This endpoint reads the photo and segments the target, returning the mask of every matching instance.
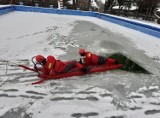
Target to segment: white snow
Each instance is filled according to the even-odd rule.
[[[67,3],[71,5],[73,4],[73,0],[68,0]]]
[[[94,1],[96,0],[92,0],[91,2],[91,6],[95,8],[99,8],[96,2]]]
[[[55,55],[64,54],[65,52],[58,50],[54,49],[53,45],[48,46],[44,40],[45,38],[48,34],[43,32],[50,32],[50,30],[55,30],[53,29],[57,30],[53,32],[52,38],[57,38],[57,34],[59,34],[65,36],[71,31],[72,27],[67,26],[75,20],[65,18],[66,20],[67,21],[63,22],[63,17],[65,16],[61,16],[54,18],[52,15],[48,17],[45,17],[49,15],[47,14],[43,14],[43,17],[39,14],[32,13],[28,14],[29,13],[25,14],[23,12],[17,13],[19,12],[14,12],[1,18],[1,29],[0,34],[4,35],[1,35],[1,39],[2,43],[0,43],[0,47],[2,47],[4,51],[9,52],[7,53],[3,53],[2,49],[0,52],[1,56],[1,58],[8,59],[14,59],[21,58],[19,59],[25,58],[29,58],[35,56],[35,54],[40,53],[45,55],[49,55],[47,53],[53,54]],[[3,25],[10,17],[15,18],[17,19],[15,21],[11,20],[8,21],[7,25]],[[26,16],[27,20],[24,19]],[[32,22],[35,21],[37,22]]]
[[[31,85],[30,83],[39,79],[35,76],[30,77],[29,75],[34,74],[24,71],[16,70],[12,70],[15,74],[8,72],[8,76],[1,76],[1,82],[5,81],[8,78],[10,78],[8,82],[3,85],[0,89],[0,116],[5,118],[10,117],[15,113],[19,117],[25,117],[26,114],[30,118],[53,118],[86,117],[96,117],[102,118],[107,117],[107,118],[116,116],[130,118],[136,117],[137,118],[159,118],[160,114],[153,114],[145,115],[146,110],[160,110],[160,108],[158,105],[150,104],[155,99],[151,98],[149,99],[143,94],[137,93],[139,92],[143,92],[147,90],[159,89],[159,87],[157,86],[143,87],[137,92],[132,92],[129,97],[141,97],[139,98],[131,99],[131,103],[124,103],[124,101],[114,102],[112,97],[112,93],[107,90],[103,89],[99,87],[94,87],[90,85],[79,85],[75,83],[70,85],[67,84],[67,80],[60,80],[48,81],[42,84],[38,85]],[[160,41],[159,39],[149,35],[130,29],[108,22],[91,17],[72,16],[51,14],[39,13],[19,12],[15,11],[15,12],[0,16],[0,37],[0,58],[12,61],[21,62],[22,64],[22,59],[30,59],[37,54],[42,54],[46,56],[50,54],[57,57],[66,53],[66,51],[61,49],[62,48],[67,49],[69,44],[66,46],[65,40],[69,35],[73,29],[75,25],[77,20],[86,21],[92,22],[115,33],[118,33],[123,35],[134,42],[138,49],[142,50],[148,55],[152,57],[155,56],[160,57]],[[160,103],[160,96],[159,92],[153,93],[153,97],[156,97],[156,104]],[[5,64],[1,62],[0,69],[0,75],[3,75],[5,70]],[[128,110],[118,109],[117,108],[118,105],[127,109]],[[76,81],[76,78],[73,77],[70,81]],[[55,46],[61,46],[61,48],[55,48]],[[117,91],[116,91],[117,95],[122,95]],[[31,65],[29,62],[25,64]],[[109,72],[108,78],[111,74]],[[83,80],[84,78],[77,78]],[[86,78],[87,79],[93,79],[91,78]],[[13,69],[16,67],[12,67]]]
[[[0,8],[11,6],[12,5],[0,5]]]
[[[141,88],[139,88],[138,92],[142,92],[147,90],[147,87],[145,86]]]
[[[129,9],[125,6],[120,6],[120,9],[119,6],[113,6],[112,9],[117,9],[130,10],[136,10],[137,8],[137,6],[131,6]]]

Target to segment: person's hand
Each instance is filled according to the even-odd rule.
[[[81,70],[85,73],[89,73],[90,71],[90,69],[84,66]]]

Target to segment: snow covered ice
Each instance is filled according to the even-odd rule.
[[[88,17],[72,16],[51,14],[39,13],[19,12],[15,11],[1,16],[0,17],[0,58],[11,61],[15,63],[23,64],[29,66],[33,66],[31,62],[32,57],[38,54],[49,55],[53,55],[62,60],[78,59],[78,49],[83,47],[90,51],[101,54],[104,53],[123,52],[137,62],[154,73],[151,75],[139,74],[131,73],[119,70],[111,71],[78,77],[74,77],[57,80],[50,80],[38,85],[31,85],[31,83],[39,79],[34,72],[27,71],[15,66],[8,66],[8,70],[6,75],[6,62],[0,62],[0,80],[1,84],[7,80],[7,82],[0,87],[0,118],[81,118],[136,118],[160,118],[160,84],[159,80],[160,74],[159,70],[160,48],[160,40],[152,36],[133,30],[108,22],[96,18]]]

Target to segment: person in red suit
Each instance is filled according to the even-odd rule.
[[[87,66],[88,65],[101,65],[107,63],[117,63],[115,59],[102,57],[103,56],[99,56],[90,52],[86,51],[84,50],[86,49],[81,49],[80,48],[79,53],[81,57],[80,59],[80,63]]]
[[[76,67],[83,71],[84,73],[88,73],[89,71],[88,69],[78,62],[77,61],[73,61],[63,62],[59,60],[55,59],[55,57],[50,55],[46,58],[45,57],[41,55],[37,55],[36,58],[37,63],[38,63],[42,64],[45,70],[49,73],[51,73],[51,75],[53,75],[57,73],[64,73],[68,72],[71,68]]]

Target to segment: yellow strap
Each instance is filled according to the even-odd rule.
[[[52,67],[52,63],[49,63],[48,68],[51,69]]]
[[[88,53],[87,56],[89,58],[91,58],[91,53]]]

